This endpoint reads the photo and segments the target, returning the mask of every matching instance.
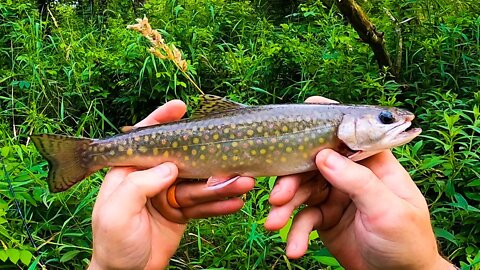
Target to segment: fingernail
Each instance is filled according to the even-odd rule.
[[[324,163],[330,170],[340,170],[345,166],[346,162],[346,158],[343,156],[333,151],[330,151],[330,153],[325,153],[328,155]]]
[[[291,243],[287,244],[287,250],[289,251],[293,251],[297,250],[298,247],[296,243]]]
[[[281,190],[281,185],[276,185],[278,186],[275,186],[270,196],[275,196],[275,194],[279,193]]]
[[[156,172],[154,173],[158,174],[159,177],[167,177],[171,175],[171,169],[170,165],[166,164],[162,164],[156,167],[155,168]]]

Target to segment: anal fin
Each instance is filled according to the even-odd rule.
[[[211,176],[207,181],[206,187],[203,189],[208,190],[215,190],[220,189],[231,184],[236,181],[240,178],[240,176],[236,176],[232,178],[230,177],[221,177]]]

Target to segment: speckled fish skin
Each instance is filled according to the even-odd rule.
[[[136,129],[131,132],[104,139],[73,139],[67,136],[51,135],[37,135],[32,137],[40,152],[46,157],[50,164],[49,183],[51,191],[56,192],[65,190],[95,171],[108,166],[133,166],[147,168],[169,161],[175,163],[179,169],[179,178],[207,178],[211,176],[227,178],[237,176],[279,176],[315,170],[314,158],[320,149],[332,148],[346,155],[353,153],[337,135],[340,126],[346,115],[358,120],[366,115],[376,117],[386,110],[392,111],[398,118],[403,117],[409,121],[413,118],[411,113],[394,108],[389,109],[373,106],[332,105],[312,104],[290,104],[284,105],[246,106],[220,112],[212,113],[207,116]],[[61,159],[68,159],[67,151],[73,152],[76,157],[75,165],[84,171],[63,167]],[[419,131],[408,135],[415,137]]]

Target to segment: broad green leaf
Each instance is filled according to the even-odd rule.
[[[1,155],[5,158],[8,156],[10,148],[9,146],[5,146],[1,148]]]
[[[71,251],[70,251],[66,253],[60,258],[60,262],[66,262],[72,259],[78,254],[82,251],[77,250],[73,250]]]
[[[4,262],[8,259],[8,256],[5,250],[1,249],[0,250],[0,260]]]
[[[457,241],[454,235],[444,229],[440,228],[434,228],[435,235],[440,238],[443,238],[455,244],[456,245],[458,245]]]
[[[330,266],[340,266],[339,262],[333,257],[329,256],[313,256],[314,259],[319,262],[325,265]]]
[[[23,264],[27,265],[30,264],[32,257],[32,253],[31,255],[30,251],[26,250],[21,250],[20,253],[20,260]]]
[[[281,229],[280,229],[278,233],[280,236],[282,240],[282,242],[286,242],[287,240],[288,233],[292,224],[292,219],[289,219],[289,220],[285,226]]]
[[[471,187],[480,186],[480,179],[475,179],[477,180],[472,181],[467,184],[467,186]]]
[[[20,251],[16,249],[7,249],[6,252],[11,262],[13,262],[15,264],[17,263],[20,257]]]

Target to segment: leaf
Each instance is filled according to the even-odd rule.
[[[480,179],[475,179],[477,180],[472,181],[467,184],[468,187],[471,187],[480,186]]]
[[[8,256],[5,250],[0,250],[0,260],[4,262],[7,260]]]
[[[2,147],[1,150],[1,155],[5,158],[8,156],[10,148],[9,146],[4,146],[6,147]]]
[[[286,242],[287,240],[288,233],[292,224],[292,219],[289,219],[289,220],[285,226],[281,229],[280,229],[278,233],[280,236],[282,240],[282,242]]]
[[[23,264],[28,265],[30,263],[33,256],[30,251],[26,250],[21,250],[20,253],[20,260]]]
[[[325,265],[330,266],[340,266],[339,262],[333,257],[329,256],[313,256],[314,259],[319,262]]]
[[[20,254],[19,250],[15,249],[7,249],[6,252],[11,262],[13,262],[15,265],[18,261],[20,256]]]
[[[82,251],[77,250],[73,250],[71,251],[70,251],[66,253],[60,258],[60,262],[64,262],[68,261],[72,259],[78,254]]]
[[[435,235],[440,238],[443,238],[455,244],[456,245],[458,245],[457,241],[455,237],[452,233],[449,232],[444,229],[440,228],[434,228]]]

